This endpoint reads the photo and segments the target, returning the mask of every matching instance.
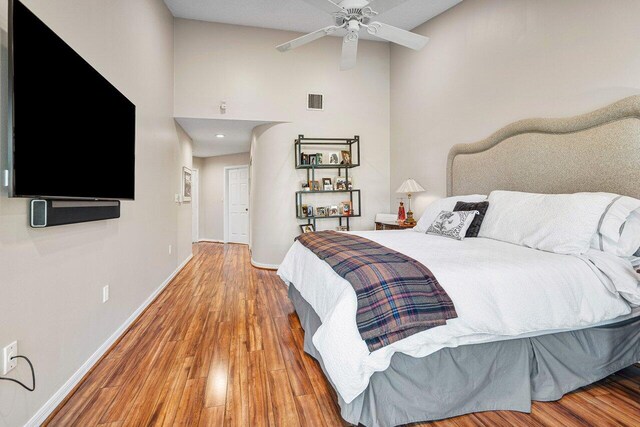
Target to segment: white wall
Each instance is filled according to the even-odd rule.
[[[298,134],[319,137],[353,137],[356,133],[362,137],[362,167],[354,170],[354,184],[362,189],[364,218],[352,221],[355,229],[371,228],[376,213],[389,211],[389,44],[361,41],[357,69],[345,72],[339,70],[341,38],[328,37],[286,54],[276,51],[275,46],[300,35],[289,32],[176,19],[175,36],[175,114],[182,117],[219,117],[219,103],[226,100],[228,107],[227,118],[282,121],[289,122],[261,130],[253,154],[251,209],[253,258],[257,263],[272,265],[279,264],[299,231],[295,215],[294,195],[305,175],[294,170],[293,143]],[[315,91],[326,95],[326,109],[322,112],[306,111],[306,93]],[[338,225],[335,219],[330,226]]]
[[[198,165],[200,175],[200,192],[199,221],[200,226],[199,235],[200,239],[207,240],[224,241],[224,168],[230,166],[249,165],[249,153],[241,153],[237,154],[211,157],[207,158],[199,158],[193,163]]]
[[[430,191],[418,197],[414,210],[419,215],[431,198],[446,195],[446,158],[451,145],[479,141],[505,125],[520,119],[535,117],[558,117],[588,112],[629,95],[640,93],[640,27],[637,22],[640,15],[640,2],[636,0],[618,0],[614,2],[595,0],[467,0],[416,29],[418,33],[429,36],[432,42],[422,51],[417,53],[396,47],[391,47],[391,190],[395,191],[404,179],[413,177]],[[392,193],[391,206],[397,206],[396,195]]]
[[[174,194],[179,191],[181,166],[190,166],[190,141],[183,135],[179,140],[173,118],[173,18],[161,0],[56,0],[25,0],[26,4],[130,99],[137,105],[136,169],[136,200],[122,202],[122,219],[36,230],[28,227],[27,199],[7,199],[4,188],[0,200],[0,347],[18,339],[21,354],[31,357],[37,372],[37,391],[30,393],[9,382],[0,382],[0,426],[16,426],[24,424],[164,281],[190,253],[190,216],[173,202]],[[19,367],[12,375],[29,381],[29,372],[24,362],[20,362]],[[101,304],[101,288],[108,284],[111,288],[111,301]],[[3,127],[1,136],[6,144],[6,104],[0,106]],[[6,69],[6,36],[5,32],[1,66]],[[64,143],[63,136],[53,134],[51,143]],[[7,2],[0,1],[0,11],[6,14]],[[2,82],[3,99],[6,103],[6,82]],[[174,247],[172,255],[167,251],[170,244]]]

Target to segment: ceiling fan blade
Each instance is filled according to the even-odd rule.
[[[330,26],[324,28],[300,37],[283,44],[276,47],[280,52],[285,52],[296,48],[317,40],[330,34],[341,28],[337,26]]]
[[[340,69],[343,71],[347,70],[352,69],[356,66],[357,59],[358,41],[358,33],[350,32],[344,36],[343,41],[341,63]]]
[[[339,6],[331,0],[302,0],[315,7],[328,13],[339,13],[343,11],[343,8]]]
[[[371,0],[367,6],[365,6],[369,8],[378,14],[381,14],[400,5],[401,4],[406,2],[408,0]]]
[[[392,26],[378,22],[373,22],[367,26],[367,32],[370,34],[382,39],[416,50],[420,50],[425,47],[429,40],[429,38]]]

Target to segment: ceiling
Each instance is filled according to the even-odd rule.
[[[193,139],[193,156],[198,157],[208,157],[225,155],[249,152],[252,133],[253,129],[257,126],[273,122],[261,121],[218,119],[176,118],[176,120],[185,131]],[[216,134],[224,134],[225,138],[217,138]]]
[[[189,19],[247,26],[284,30],[307,33],[333,24],[331,16],[301,0],[164,0],[175,17]],[[461,2],[463,0],[407,0],[405,3],[378,16],[380,21],[407,30],[412,29]],[[367,32],[362,32],[360,37],[373,39]]]

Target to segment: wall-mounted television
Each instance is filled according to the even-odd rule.
[[[67,199],[92,199],[121,200],[134,199],[135,181],[135,105],[87,62],[19,0],[9,0],[9,59],[10,97],[9,119],[14,131],[10,137],[10,196],[17,197]]]

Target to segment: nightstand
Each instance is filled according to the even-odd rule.
[[[412,226],[406,225],[402,222],[392,221],[379,221],[375,222],[375,224],[377,232],[378,231],[385,230],[398,230],[411,229],[415,227],[416,226]]]

